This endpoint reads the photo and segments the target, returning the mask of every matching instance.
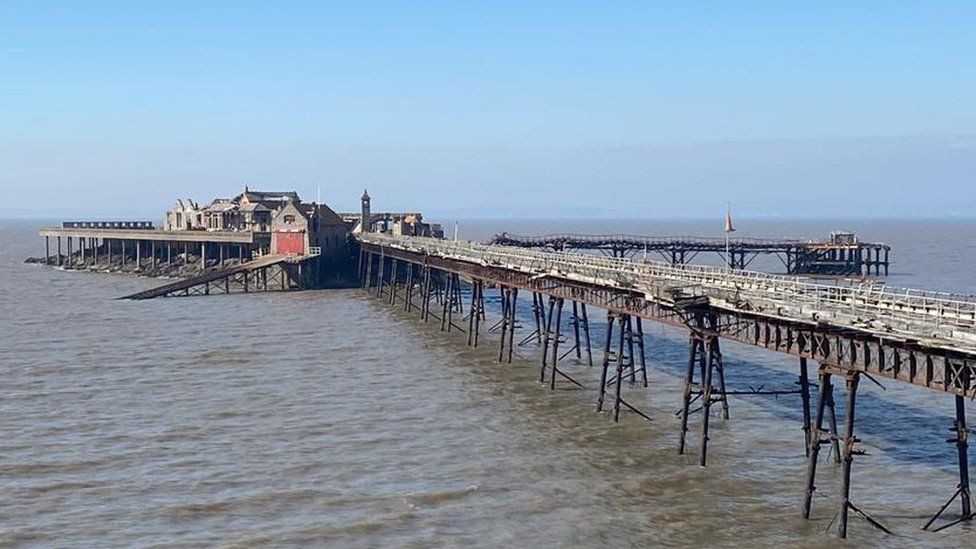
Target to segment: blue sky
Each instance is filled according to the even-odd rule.
[[[354,208],[363,187],[369,187],[380,209],[418,209],[448,215],[720,216],[729,200],[742,216],[971,216],[976,208],[976,2],[155,2],[5,2],[0,12],[0,215],[147,215],[161,211],[180,195],[205,200],[234,193],[246,182],[255,188],[296,189],[310,199],[320,185],[324,199],[341,209]]]

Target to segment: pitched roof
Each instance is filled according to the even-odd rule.
[[[320,222],[324,225],[345,225],[346,223],[333,209],[323,204],[319,204],[319,216]]]
[[[246,205],[241,207],[241,211],[273,211],[263,204],[259,202],[251,202]]]
[[[296,191],[251,191],[249,190],[237,197],[238,200],[246,195],[249,201],[279,201],[290,198],[297,201],[300,199]]]
[[[227,200],[221,199],[216,199],[209,205],[204,210],[215,212],[221,212],[233,210],[238,208],[238,204]]]

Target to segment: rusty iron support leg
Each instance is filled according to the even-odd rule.
[[[636,365],[634,349],[634,342],[633,319],[631,315],[626,315],[625,318],[624,334],[627,347],[627,360],[626,365],[629,369],[628,381],[632,384],[636,383]]]
[[[546,309],[543,294],[534,291],[534,302],[533,311],[535,319],[536,329],[535,336],[539,344],[543,344],[545,325],[546,313]]]
[[[810,436],[810,450],[808,456],[806,487],[803,506],[803,518],[810,519],[813,494],[816,489],[815,484],[819,455],[822,443],[824,414],[831,388],[830,373],[821,368],[819,372],[819,385],[817,409],[814,422]]]
[[[445,317],[446,315],[446,327],[448,332],[451,332],[453,325],[453,314],[456,309],[455,305],[456,287],[458,281],[455,275],[448,274],[447,287],[445,294],[447,307]]]
[[[587,361],[588,366],[593,367],[593,362],[590,334],[588,322],[587,311],[585,302],[580,302],[582,325],[586,347]]]
[[[544,312],[545,308],[542,302],[542,296],[537,292],[532,292],[532,310],[535,329],[529,334],[519,341],[518,345],[523,346],[531,340],[535,339],[538,344],[542,344],[544,318],[545,314]]]
[[[392,305],[394,302],[396,291],[397,280],[396,279],[398,267],[398,262],[396,258],[390,258],[390,288],[389,295],[387,299],[388,304]]]
[[[947,442],[954,443],[957,451],[959,479],[957,489],[954,493],[938,511],[925,525],[923,529],[927,530],[958,497],[960,499],[961,511],[959,518],[932,530],[936,532],[965,521],[969,521],[973,519],[972,501],[970,489],[970,481],[968,463],[968,432],[965,414],[965,397],[956,395],[955,400],[956,417],[950,430],[953,435]]]
[[[482,321],[486,320],[486,311],[484,293],[484,284],[483,281],[481,287],[479,291],[478,304],[478,309],[480,318]]]
[[[450,331],[450,324],[449,317],[451,310],[449,297],[451,293],[452,278],[446,273],[442,272],[441,274],[444,279],[444,298],[441,302],[442,309],[441,316],[441,331]]]
[[[619,419],[619,415],[621,398],[622,380],[624,376],[624,363],[623,356],[625,349],[625,337],[626,325],[629,315],[621,315],[617,317],[618,329],[618,339],[616,367],[615,390],[613,412],[613,418],[616,423]]]
[[[376,296],[378,297],[382,296],[383,292],[383,288],[385,281],[385,268],[386,260],[385,256],[381,253],[379,257],[379,261],[377,277],[376,290]]]
[[[834,387],[831,379],[828,379],[827,398],[826,407],[827,405],[827,413],[829,420],[831,439],[831,453],[835,464],[841,464],[841,453],[839,444],[840,436],[838,428],[835,410]]]
[[[635,335],[638,348],[639,368],[642,374],[642,379],[643,387],[648,387],[648,383],[646,357],[644,336],[641,317],[638,316],[634,318],[636,325],[636,331]]]
[[[404,311],[410,312],[412,307],[412,301],[414,289],[414,281],[415,265],[411,263],[407,263],[406,276],[404,288],[405,292],[404,301]]]
[[[556,377],[558,370],[558,346],[561,333],[561,320],[564,303],[564,298],[557,298],[555,303],[556,315],[554,323],[555,329],[552,340],[551,366],[550,385],[550,390],[554,390]]]
[[[839,519],[838,536],[846,539],[848,526],[848,511],[853,507],[850,501],[850,485],[855,441],[854,428],[856,395],[860,373],[856,371],[848,374],[846,382],[847,396],[847,405],[845,411],[845,436],[843,448],[843,462],[841,494],[842,498]]]
[[[695,367],[701,344],[701,339],[697,333],[693,332],[690,334],[688,359],[686,365],[685,384],[683,394],[683,401],[681,415],[681,423],[678,453],[683,455],[686,447],[686,443],[688,428],[688,422],[693,391]]]
[[[547,362],[549,350],[552,340],[551,336],[552,330],[553,315],[555,307],[556,301],[555,297],[550,296],[549,301],[548,312],[544,328],[544,333],[541,357],[540,374],[539,381],[544,383],[547,367]]]
[[[571,322],[574,332],[574,348],[577,360],[582,359],[581,344],[580,317],[579,310],[579,305],[577,301],[573,299],[572,304],[572,313]]]
[[[472,346],[474,342],[475,313],[476,311],[477,288],[478,282],[477,280],[472,280],[471,287],[471,293],[470,297],[471,301],[469,309],[471,314],[468,315],[467,345]]]
[[[965,408],[965,402],[964,397],[956,395],[955,400],[956,409],[955,434],[955,441],[957,449],[960,483],[959,487],[961,495],[961,512],[962,516],[972,518],[972,507],[970,489],[968,463],[968,430],[966,425]],[[886,269],[887,267],[887,256],[886,258]]]
[[[428,322],[431,296],[432,274],[431,269],[428,265],[424,265],[422,269],[423,281],[421,291],[422,292],[421,315],[422,319],[425,323]]]
[[[507,356],[507,363],[511,364],[513,360],[514,340],[514,336],[517,324],[517,311],[518,295],[519,289],[516,287],[511,289],[509,312],[509,322]]]
[[[607,331],[603,351],[602,368],[598,401],[597,406],[597,412],[602,412],[604,401],[606,391],[607,377],[611,356],[611,345],[613,338],[613,328],[615,321],[615,314],[611,311],[607,311]]]
[[[809,458],[811,441],[811,423],[810,400],[807,358],[800,358],[800,368],[799,381],[803,420],[802,428],[804,433],[805,451],[805,455]]]
[[[480,331],[480,324],[484,317],[484,303],[483,299],[484,281],[478,280],[475,287],[476,289],[477,297],[472,299],[476,308],[473,308],[472,316],[474,317],[474,326],[473,330],[474,334],[473,339],[473,346],[477,347],[479,343]]]
[[[727,421],[730,417],[724,371],[724,361],[720,346],[720,341],[718,337],[714,337],[712,352],[714,355],[713,365],[718,376],[718,382],[720,394],[720,401],[722,405],[722,418]]]
[[[707,458],[707,449],[709,438],[708,434],[710,417],[710,409],[712,401],[712,375],[717,357],[716,348],[718,344],[718,337],[709,336],[705,344],[708,349],[707,363],[702,382],[702,411],[701,434],[699,463],[701,467],[705,467]]]
[[[498,353],[498,362],[502,362],[505,355],[505,347],[507,339],[506,337],[509,326],[510,289],[505,287],[499,287],[502,299],[501,300],[501,311],[502,317],[500,325],[500,332],[501,330]]]
[[[461,281],[459,275],[453,273],[453,282],[454,294],[452,298],[453,300],[453,304],[456,308],[456,313],[463,315],[464,312],[463,307],[463,298],[461,288]]]

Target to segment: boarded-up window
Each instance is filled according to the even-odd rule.
[[[285,255],[292,254],[302,255],[305,253],[304,244],[304,232],[276,232],[274,235],[277,253]]]

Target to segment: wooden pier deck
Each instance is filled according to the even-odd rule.
[[[318,255],[293,256],[285,255],[270,255],[230,267],[212,271],[125,296],[118,299],[141,300],[162,297],[200,295],[209,295],[213,293],[246,293],[258,291],[264,291],[302,289],[306,287],[301,267],[302,262]]]

